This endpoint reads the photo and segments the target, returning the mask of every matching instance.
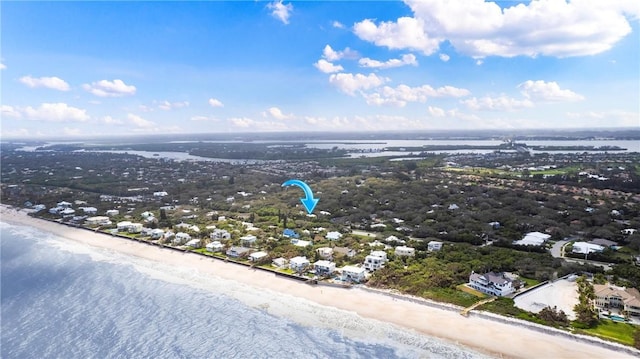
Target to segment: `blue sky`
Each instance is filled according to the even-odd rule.
[[[148,2],[1,2],[1,71],[2,138],[88,137],[110,135],[286,131],[422,131],[446,129],[504,129],[627,127],[640,128],[640,3],[636,0],[542,0],[538,1],[430,0],[397,1],[274,1]]]

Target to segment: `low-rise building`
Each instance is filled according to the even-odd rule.
[[[432,241],[428,242],[428,248],[427,248],[429,252],[438,251],[442,248],[443,244],[443,242],[435,241]]]
[[[224,249],[224,245],[219,241],[212,241],[206,245],[206,250],[210,252],[220,252]]]
[[[505,296],[511,294],[516,290],[513,284],[513,280],[508,278],[504,273],[491,272],[483,274],[472,272],[470,276],[468,285],[472,288],[487,294],[497,296]]]
[[[366,270],[370,271],[374,271],[383,268],[385,263],[387,262],[387,253],[383,251],[373,251],[368,255],[366,256],[363,265]]]
[[[415,256],[415,248],[404,246],[399,246],[395,248],[395,254],[398,256]]]
[[[332,274],[336,270],[336,266],[335,263],[327,260],[319,260],[314,263],[314,269],[317,275],[322,276],[327,276]]]
[[[254,235],[247,235],[240,238],[241,244],[242,246],[246,247],[250,247],[255,244],[256,240],[257,242],[257,237]]]
[[[615,309],[622,310],[632,316],[640,316],[640,292],[635,288],[630,288],[618,287],[610,285],[605,285],[593,284],[595,297],[594,304],[599,311],[608,311],[611,309]]]
[[[602,246],[597,244],[593,244],[588,242],[574,242],[573,244],[572,253],[587,254],[597,252],[602,252],[605,248]]]
[[[267,259],[268,257],[268,253],[264,251],[256,251],[258,252],[251,253],[249,256],[249,260],[255,263],[258,263]]]
[[[539,232],[530,232],[525,235],[521,240],[515,241],[513,243],[514,245],[535,246],[540,246],[544,244],[551,236],[547,234]]]
[[[341,280],[351,282],[360,283],[366,279],[366,269],[362,267],[350,266],[346,266],[341,269]]]
[[[85,225],[90,226],[100,226],[111,225],[112,223],[109,217],[105,216],[93,216],[95,217],[90,217],[86,218],[85,223]]]
[[[202,247],[202,241],[199,239],[191,239],[185,244],[188,246],[197,249]]]
[[[298,257],[294,257],[289,260],[289,268],[292,270],[296,272],[301,272],[305,270],[310,264],[309,260],[304,256],[296,256]]]
[[[235,258],[246,257],[252,250],[252,249],[244,247],[231,246],[226,252],[226,255],[230,257]]]

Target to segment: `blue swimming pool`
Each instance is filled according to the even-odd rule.
[[[625,318],[617,315],[609,315],[609,318],[614,321],[620,322],[624,322],[626,321]]]

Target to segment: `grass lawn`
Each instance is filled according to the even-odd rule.
[[[485,294],[479,291],[469,287],[464,284],[461,284],[456,287],[456,288],[461,291],[468,293],[480,298],[483,298],[488,297]]]
[[[633,335],[634,331],[638,329],[638,327],[631,324],[617,322],[607,319],[601,319],[599,323],[595,328],[583,329],[578,331],[603,338],[621,343],[627,345],[633,346],[634,342]]]
[[[535,279],[527,278],[523,277],[519,277],[520,280],[526,283],[526,287],[529,288],[540,283],[541,282]]]

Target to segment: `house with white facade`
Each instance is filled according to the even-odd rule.
[[[395,248],[395,255],[400,256],[415,256],[415,248],[409,247],[402,245],[404,246],[399,246]]]
[[[625,311],[631,316],[640,317],[640,292],[635,288],[629,288],[619,287],[608,284],[603,285],[593,284],[595,296],[594,305],[598,311],[603,312],[615,309]]]
[[[213,240],[227,240],[231,239],[231,235],[227,230],[221,229],[214,229],[212,233],[211,231],[210,238]]]
[[[156,229],[152,229],[149,234],[150,238],[156,240],[154,239],[159,239],[163,237],[165,232],[161,229],[157,228]]]
[[[317,249],[316,250],[316,251],[321,258],[326,259],[332,259],[333,255],[333,249],[329,247],[322,247]]]
[[[572,252],[574,253],[583,254],[587,255],[586,254],[598,252],[603,252],[605,248],[599,244],[595,244],[587,242],[574,242],[573,245]]]
[[[115,209],[110,209],[112,210],[107,210],[105,214],[110,217],[119,215],[119,210]]]
[[[383,268],[385,263],[387,262],[387,253],[384,251],[373,251],[368,255],[366,256],[363,265],[366,270],[370,271],[374,271]]]
[[[84,214],[90,215],[94,215],[97,214],[97,208],[93,207],[81,207],[81,210],[82,208]]]
[[[254,235],[247,235],[240,238],[241,244],[244,247],[250,247],[255,244],[256,240],[257,242],[257,237]]]
[[[176,233],[174,238],[173,240],[173,244],[178,245],[182,245],[186,243],[191,240],[191,236],[188,234],[184,232],[180,232]]]
[[[309,260],[304,256],[296,256],[298,257],[294,257],[289,260],[289,268],[294,271],[297,272],[301,272],[305,270],[310,264]]]
[[[443,242],[435,241],[432,241],[428,242],[428,248],[427,248],[429,252],[438,251],[442,248],[443,244]]]
[[[188,246],[197,249],[202,247],[202,241],[199,239],[191,239],[185,244]]]
[[[212,241],[206,245],[206,250],[210,252],[220,252],[224,249],[224,245],[219,241]]]
[[[93,216],[95,217],[90,217],[86,218],[85,223],[85,225],[90,226],[100,226],[111,225],[112,223],[109,217],[105,216]]]
[[[279,269],[283,269],[287,268],[288,264],[288,261],[284,258],[283,257],[279,257],[272,260],[272,266],[277,268]]]
[[[128,232],[131,233],[141,233],[144,227],[142,223],[131,223],[128,229]]]
[[[548,234],[537,232],[530,232],[525,235],[521,240],[515,241],[513,243],[514,245],[535,246],[540,246],[544,244],[547,240],[552,237]]]
[[[350,266],[345,266],[340,270],[341,274],[341,280],[351,282],[360,283],[366,279],[366,269],[362,267]]]
[[[122,222],[118,222],[116,225],[118,232],[128,232],[130,225],[131,227],[132,222],[128,221],[120,221]]]
[[[472,272],[470,276],[468,286],[489,295],[500,296],[505,296],[515,292],[515,288],[513,284],[513,280],[509,279],[504,273],[491,272],[483,274]]]
[[[249,259],[251,262],[258,263],[265,260],[268,256],[268,253],[264,251],[259,251],[252,253],[249,255]]]
[[[329,240],[339,240],[342,236],[343,235],[339,232],[335,231],[331,231],[326,234],[325,238]]]
[[[246,257],[252,250],[252,249],[244,247],[231,246],[226,252],[226,255],[230,257],[235,258]]]
[[[336,266],[334,262],[326,260],[319,260],[314,263],[314,269],[317,275],[320,276],[326,276],[330,275],[335,272],[336,268]]]

